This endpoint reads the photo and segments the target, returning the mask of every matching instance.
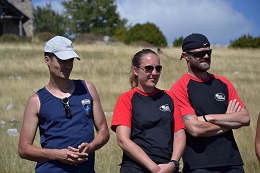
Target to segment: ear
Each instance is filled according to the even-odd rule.
[[[44,60],[47,65],[51,60],[49,56],[44,56]]]
[[[182,53],[181,57],[187,60],[188,61],[189,60],[188,55],[186,52],[182,52]]]
[[[133,69],[132,69],[134,74],[137,76],[138,76],[138,68],[137,67],[133,67]]]

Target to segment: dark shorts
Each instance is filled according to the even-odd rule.
[[[184,173],[245,173],[244,168],[243,170],[243,166],[226,166],[224,167],[216,167],[212,168],[200,169],[196,169],[183,172]]]

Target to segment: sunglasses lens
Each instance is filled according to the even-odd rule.
[[[207,53],[206,51],[202,51],[195,54],[196,57],[201,57],[201,58],[205,56]]]
[[[211,49],[207,51],[208,56],[211,56],[212,50],[213,49]]]
[[[64,107],[65,113],[67,118],[71,118],[72,117],[71,113],[71,109],[69,105],[69,99],[66,97],[62,99],[62,100]]]
[[[65,113],[67,118],[71,118],[71,110],[69,106],[70,105],[65,105],[64,109],[65,107]]]
[[[204,51],[192,52],[186,52],[189,54],[195,57],[203,58],[206,54],[209,56],[211,56],[212,50],[212,49]]]
[[[144,68],[146,72],[152,72],[154,68],[153,66],[145,66]]]
[[[149,73],[153,73],[152,72],[154,69],[155,68],[157,72],[161,72],[162,68],[163,67],[159,65],[155,67],[154,67],[150,65],[148,66],[144,66],[145,72]]]
[[[157,72],[161,72],[162,68],[162,66],[157,66],[155,67]]]

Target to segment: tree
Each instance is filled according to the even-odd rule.
[[[66,24],[68,20],[66,19],[61,15],[55,12],[52,8],[52,7],[51,3],[47,3],[45,7],[41,7],[37,6],[36,9],[34,7],[33,12],[33,17],[34,31],[36,34],[42,32],[48,32],[53,33],[57,35],[64,35],[66,32]]]
[[[127,28],[123,27],[125,28],[121,28],[117,29],[115,35],[114,35],[117,40],[121,42],[124,42],[126,40],[127,32],[128,32]]]
[[[244,35],[233,41],[232,39],[231,42],[230,47],[237,48],[260,48],[260,37],[257,37],[255,38],[248,34],[249,35]]]
[[[115,10],[117,10],[117,6],[114,0],[72,0],[70,1],[65,1],[62,3],[64,7],[66,12],[65,11],[66,15],[72,19],[72,23],[75,27],[74,31],[72,32],[79,33],[90,33],[103,36],[103,35],[114,36],[115,33],[117,29],[124,27],[126,23],[126,19],[121,20],[119,13]]]
[[[127,35],[125,41],[126,44],[129,44],[133,42],[141,41],[145,41],[155,46],[162,47],[163,47],[167,46],[167,42],[165,37],[163,34],[155,24],[147,22],[148,23],[142,24],[136,24],[135,26],[131,27],[127,33]]]
[[[179,36],[179,38],[174,40],[173,45],[173,47],[181,47],[184,39],[182,35],[180,38]]]

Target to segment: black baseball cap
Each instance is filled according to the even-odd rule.
[[[192,33],[194,34],[189,35],[183,40],[182,49],[184,51],[190,50],[193,49],[201,48],[206,47],[210,47],[210,43],[207,38],[207,37],[202,34],[196,33]],[[181,61],[182,57],[182,55],[180,58]]]
[[[194,34],[189,35],[183,40],[182,49],[183,51],[188,50],[200,48],[206,47],[210,47],[210,43],[207,38],[207,37],[201,34],[197,33],[192,33]]]

